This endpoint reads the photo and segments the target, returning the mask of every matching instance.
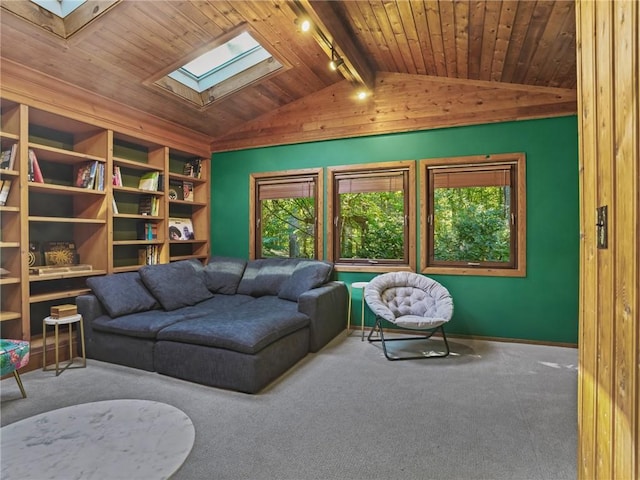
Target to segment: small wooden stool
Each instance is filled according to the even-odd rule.
[[[78,314],[59,318],[45,317],[43,321],[43,371],[52,371],[53,369],[46,369],[46,337],[48,325],[53,325],[55,334],[55,367],[56,377],[68,368],[86,368],[86,360],[84,334],[83,322],[82,315]],[[69,326],[68,328],[70,357],[69,362],[62,368],[59,367],[59,326],[66,324]],[[72,325],[77,322],[79,323],[79,334],[81,342],[82,358],[82,365],[72,366],[74,359],[72,337]]]

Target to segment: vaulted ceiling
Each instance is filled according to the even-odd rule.
[[[473,117],[473,106],[492,104],[491,109],[508,108],[516,119],[526,109],[538,109],[540,116],[557,104],[559,113],[575,111],[576,67],[575,23],[574,3],[570,0],[509,1],[477,0],[376,0],[338,1],[303,0],[219,1],[94,1],[94,12],[105,11],[66,39],[54,34],[42,11],[25,0],[2,3],[0,31],[2,70],[26,67],[81,89],[86,94],[100,96],[192,129],[234,149],[238,140],[270,134],[272,143],[286,142],[295,122],[303,140],[304,133],[295,117],[304,112],[316,123],[305,128],[320,130],[327,117],[317,113],[329,109],[341,117],[343,130],[356,136],[361,126],[349,126],[348,115],[368,115],[371,123],[396,122],[396,126],[381,130],[408,129],[416,116],[435,109],[441,125],[458,123],[456,103]],[[202,48],[238,29],[247,29],[282,59],[288,68],[204,107],[198,107],[154,86],[150,82]],[[336,72],[327,68],[331,48],[316,35],[301,33],[297,19],[303,14],[307,14],[347,65]],[[373,95],[360,106],[350,94],[359,83],[369,86]],[[29,9],[9,11],[7,4],[29,4]],[[499,102],[509,102],[509,106],[495,107]]]

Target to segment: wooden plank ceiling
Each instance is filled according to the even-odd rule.
[[[356,1],[280,0],[258,1],[121,1],[65,40],[36,24],[45,22],[37,15],[18,15],[8,10],[7,5],[29,2],[3,2],[0,18],[0,56],[4,89],[20,89],[18,78],[30,69],[84,90],[81,94],[99,96],[126,105],[209,136],[215,146],[233,138],[228,148],[294,141],[296,131],[250,143],[267,127],[277,127],[280,111],[304,113],[305,105],[334,104],[333,116],[380,114],[381,105],[395,104],[402,110],[403,95],[408,93],[414,103],[427,90],[446,97],[428,98],[431,106],[438,104],[438,115],[446,115],[460,87],[476,106],[506,99],[500,92],[511,92],[508,119],[575,112],[576,67],[575,16],[573,0],[508,1],[458,0],[453,1],[381,0]],[[202,109],[150,84],[151,80],[221,37],[240,28],[250,30],[286,63],[285,71],[255,83]],[[299,31],[296,21],[301,12],[309,14],[350,68],[334,72],[327,69],[330,47]],[[336,101],[335,95],[349,91],[355,78],[374,88],[366,108],[349,100]],[[397,125],[387,131],[429,127],[409,117],[406,125]],[[371,128],[352,128],[348,135],[371,134]],[[459,120],[440,123],[434,126],[465,123]],[[340,136],[339,125],[333,125],[333,135]],[[459,101],[463,111],[468,109],[469,104]],[[533,105],[527,100],[531,94],[536,97]],[[450,80],[453,90],[442,87]],[[480,115],[478,121],[492,121]],[[546,96],[541,108],[540,95]],[[472,94],[479,88],[484,94]]]

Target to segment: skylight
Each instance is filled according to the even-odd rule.
[[[38,5],[48,11],[61,18],[64,18],[83,4],[86,3],[86,0],[30,0],[34,3]]]
[[[171,78],[200,93],[240,73],[265,61],[273,58],[271,54],[266,50],[248,33],[244,32],[227,42],[205,53],[167,75]]]
[[[179,96],[202,107],[268,76],[283,68],[284,64],[279,61],[248,32],[244,31],[222,44],[218,42],[214,43],[215,47],[168,73],[163,77],[151,82],[156,86]]]

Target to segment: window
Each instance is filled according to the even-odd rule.
[[[251,258],[307,258],[316,259],[320,258],[322,251],[323,186],[321,169],[308,169],[294,171],[251,174],[250,181],[251,211],[250,220]]]
[[[188,61],[183,61],[172,67],[171,71],[147,82],[181,97],[201,107],[209,105],[231,93],[241,89],[283,69],[284,63],[277,59],[253,37],[257,34],[244,31],[239,32],[237,30],[216,40],[205,48],[191,54]]]
[[[422,198],[421,222],[424,235],[424,243],[422,247],[421,266],[423,273],[438,273],[505,276],[526,276],[525,154],[502,154],[490,156],[479,156],[426,160],[420,162]]]
[[[335,263],[338,270],[347,271],[368,271],[379,272],[404,269],[415,270],[415,163],[410,161],[329,168],[330,223],[327,236],[332,240],[328,258]]]

